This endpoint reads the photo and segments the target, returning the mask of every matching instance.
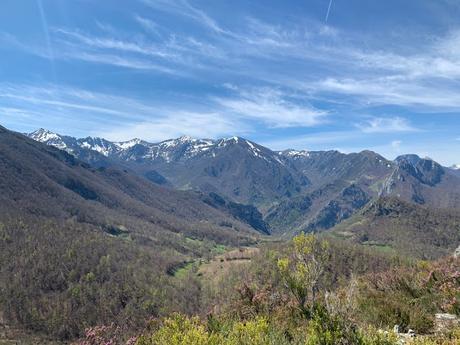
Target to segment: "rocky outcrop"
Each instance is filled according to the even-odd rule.
[[[443,333],[453,329],[454,328],[460,326],[460,318],[453,314],[441,313],[437,313],[439,314],[435,314],[435,331],[438,333]]]
[[[455,259],[456,258],[460,258],[460,245],[455,251],[453,255]]]

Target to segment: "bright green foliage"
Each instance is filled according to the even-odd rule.
[[[237,322],[230,324],[228,328],[224,328],[219,331],[208,331],[202,322],[197,318],[188,318],[181,315],[177,314],[169,318],[165,319],[159,329],[151,335],[144,335],[139,338],[136,345],[279,345],[288,344],[283,334],[275,330],[268,322],[265,318],[258,318],[245,322]]]
[[[154,333],[150,336],[141,336],[136,343],[138,345],[217,345],[222,344],[221,340],[222,340],[221,336],[214,334],[209,334],[203,324],[200,323],[198,318],[188,318],[179,314],[175,314],[170,318],[165,319],[162,326]]]
[[[383,332],[385,331],[375,329],[375,328],[370,327],[364,330],[360,330],[361,338],[364,345],[399,345],[400,343],[398,337],[394,332],[390,331]]]
[[[241,321],[231,322],[221,329],[212,331],[206,329],[205,325],[197,318],[190,318],[177,314],[164,320],[161,326],[152,334],[139,337],[135,345],[338,345],[398,345],[398,338],[391,332],[387,333],[379,332],[374,329],[369,329],[365,331],[361,331],[354,327],[349,327],[345,321],[332,317],[324,310],[318,310],[305,328],[288,330],[291,336],[286,336],[286,332],[281,330],[277,324],[272,324],[265,318],[259,317],[245,322]]]
[[[309,323],[308,328],[308,335],[305,345],[324,345],[347,344],[364,344],[362,338],[355,328],[356,327],[348,327],[345,322],[338,318],[330,316],[325,310],[318,308]]]
[[[460,328],[456,328],[458,329],[454,329],[452,332],[442,335],[444,336],[430,336],[417,338],[410,344],[415,345],[456,345],[460,344]]]
[[[329,245],[326,241],[322,241],[312,234],[303,234],[303,233],[293,238],[293,250],[290,257],[278,259],[278,268],[284,280],[286,286],[292,293],[296,299],[299,307],[307,316],[312,311],[307,308],[307,302],[310,302],[310,307],[314,306],[316,302],[316,297],[321,277],[323,275],[326,263],[329,257],[328,249]]]
[[[256,318],[255,320],[244,322],[239,322],[235,323],[232,330],[223,344],[232,345],[278,345],[287,344],[286,338],[272,326],[268,322],[265,318]]]

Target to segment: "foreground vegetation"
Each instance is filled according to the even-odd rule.
[[[233,271],[227,272],[218,284],[211,289],[203,282],[201,302],[207,311],[195,316],[175,314],[162,318],[151,318],[144,330],[137,334],[115,325],[87,329],[86,338],[78,344],[85,345],[110,344],[164,345],[261,344],[282,344],[328,345],[342,344],[383,345],[400,344],[404,336],[393,333],[392,329],[395,324],[399,325],[401,333],[413,328],[419,336],[404,340],[413,344],[433,344],[451,345],[460,343],[460,329],[454,328],[444,333],[434,334],[434,313],[443,312],[460,315],[460,261],[451,257],[433,263],[414,260],[402,260],[395,256],[374,252],[330,239],[326,240],[310,235],[300,235],[295,238],[290,246],[267,246],[246,265],[235,265]],[[193,279],[194,273],[189,271],[189,279]]]

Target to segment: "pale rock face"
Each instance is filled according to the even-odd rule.
[[[460,258],[460,245],[455,251],[453,255],[455,259],[456,258]]]
[[[443,313],[437,313],[439,314],[435,314],[435,331],[439,333],[445,332],[453,329],[459,326],[460,324],[460,320],[457,316],[453,314]]]

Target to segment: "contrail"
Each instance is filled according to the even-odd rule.
[[[42,0],[38,0],[36,1],[40,16],[43,32],[46,41],[48,57],[50,58],[51,63],[51,67],[55,83],[57,79],[54,62],[55,62],[55,57],[49,33],[48,25],[45,13],[42,2]]]
[[[326,24],[328,22],[328,18],[330,13],[330,11],[332,4],[333,0],[330,0],[326,15],[325,20]]]

